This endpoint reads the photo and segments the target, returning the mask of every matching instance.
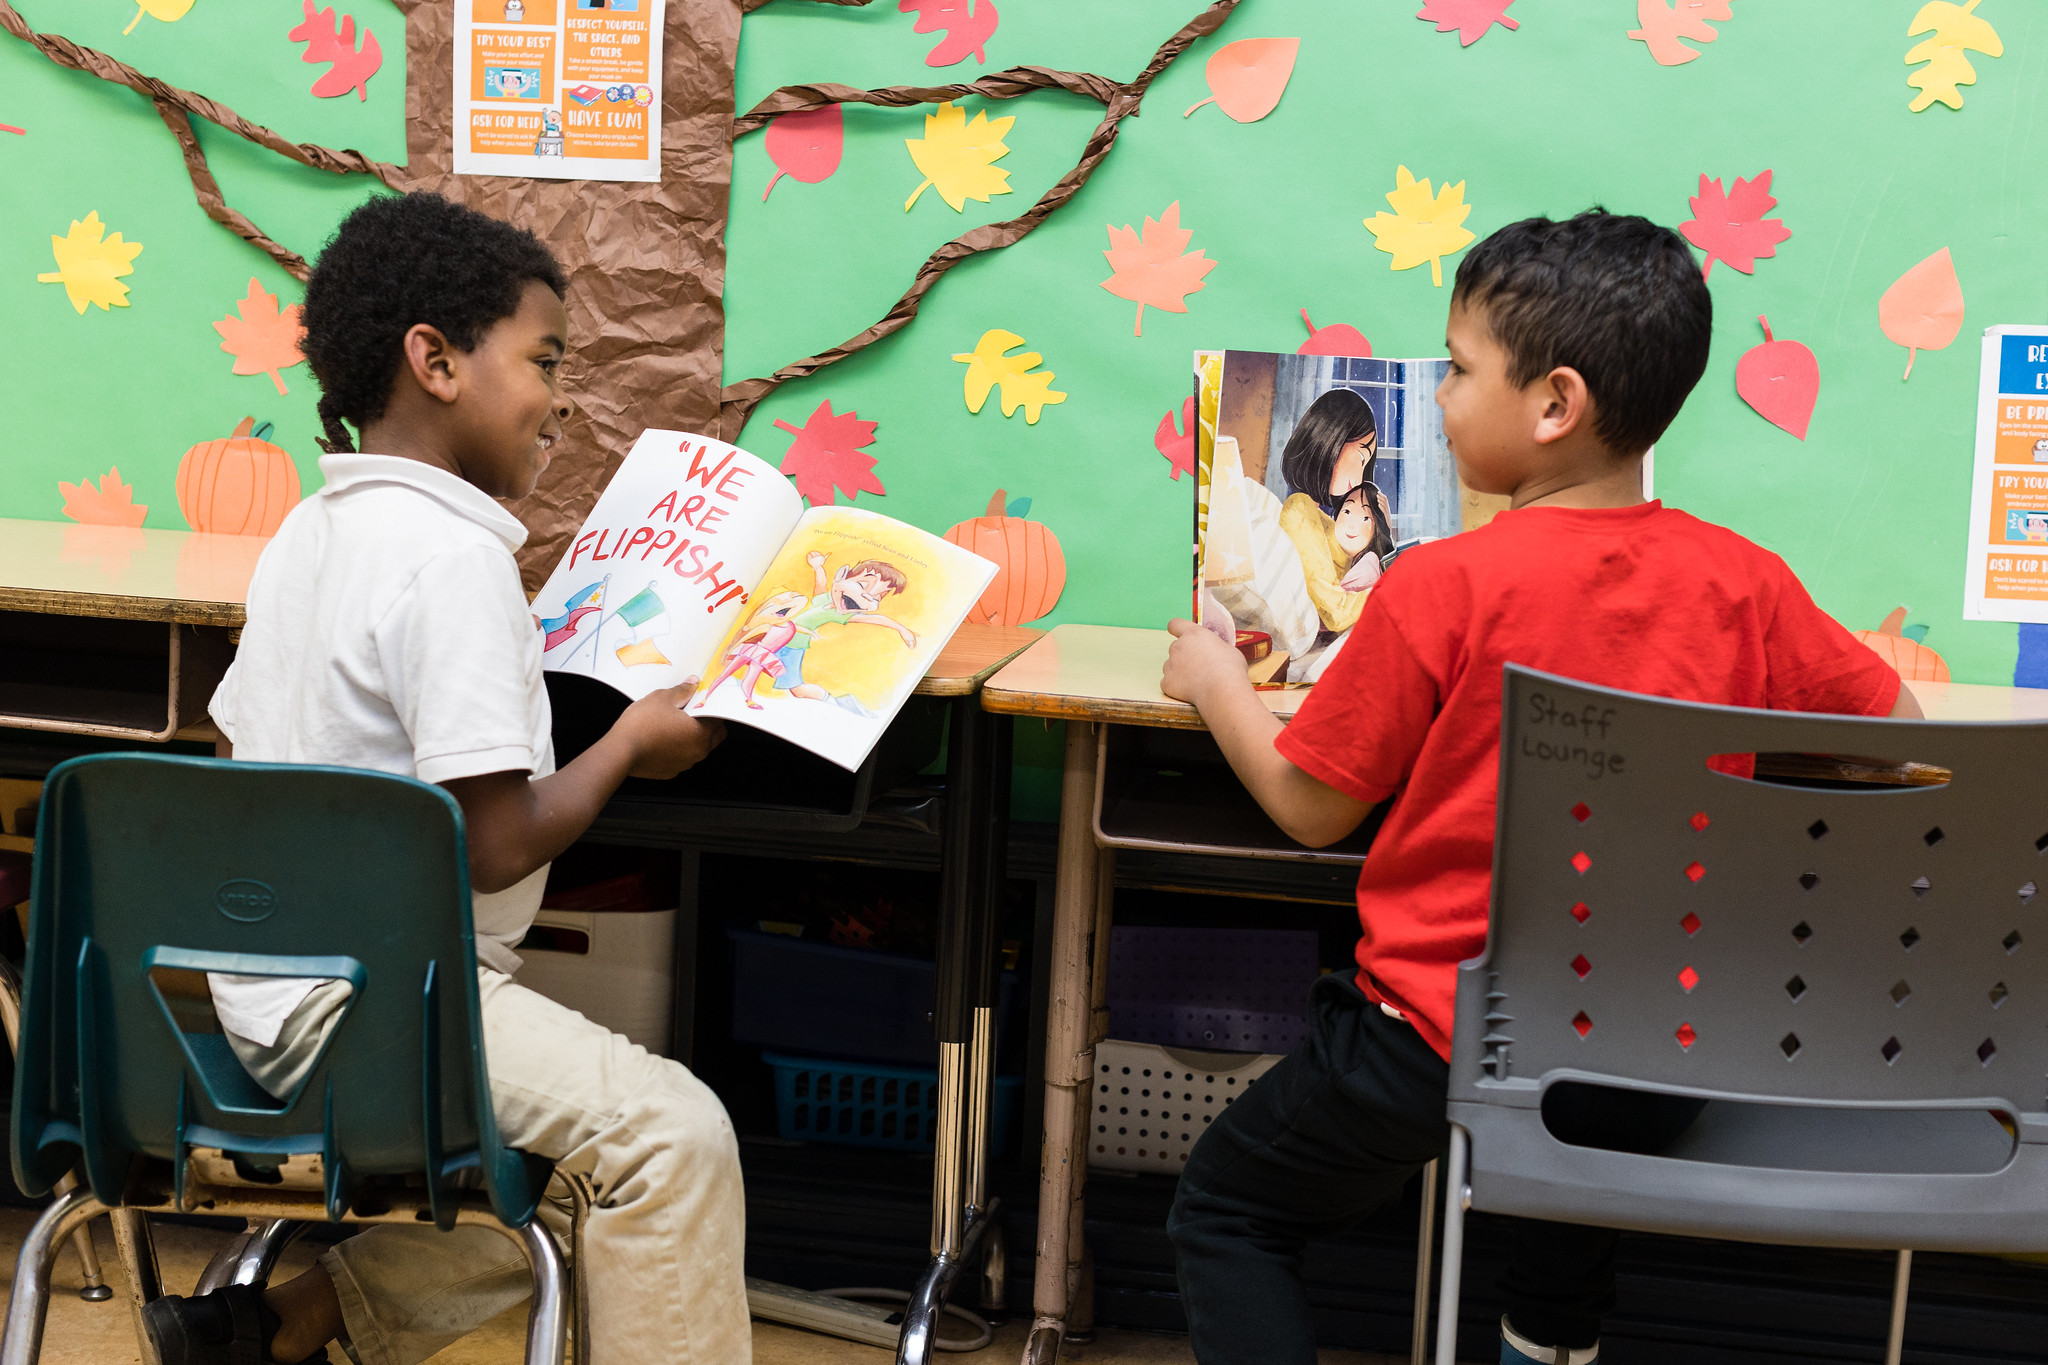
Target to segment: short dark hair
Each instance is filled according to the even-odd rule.
[[[1640,217],[1616,215],[1596,207],[1561,223],[1534,217],[1503,227],[1470,250],[1457,270],[1452,303],[1483,310],[1490,333],[1509,354],[1508,381],[1522,387],[1561,365],[1580,372],[1594,400],[1594,432],[1612,449],[1630,454],[1646,449],[1664,432],[1705,370],[1710,344],[1713,305],[1701,268],[1679,234]]]
[[[323,394],[317,408],[330,449],[354,450],[343,420],[360,429],[384,413],[402,360],[402,338],[414,324],[437,327],[457,348],[470,351],[493,324],[516,313],[526,284],[539,280],[561,297],[567,293],[567,278],[551,252],[531,233],[425,191],[398,196],[379,195],[350,212],[324,247],[308,281],[304,301],[302,350]]]
[[[1339,387],[1316,397],[1290,434],[1283,451],[1282,473],[1290,490],[1310,496],[1327,511],[1334,511],[1342,497],[1331,493],[1330,482],[1342,446],[1376,435],[1376,419],[1366,399],[1354,390]],[[1377,458],[1377,449],[1364,468],[1364,481],[1370,481]]]
[[[901,593],[907,588],[907,579],[899,568],[882,560],[870,559],[862,561],[848,569],[845,576],[849,578],[858,577],[873,571],[890,592]]]

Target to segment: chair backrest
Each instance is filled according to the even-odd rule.
[[[75,759],[52,770],[41,803],[12,1135],[16,1181],[39,1194],[81,1159],[94,1196],[117,1205],[137,1160],[168,1160],[182,1195],[188,1152],[197,1146],[253,1156],[321,1155],[329,1217],[341,1217],[363,1177],[424,1175],[438,1224],[453,1226],[457,1175],[475,1166],[499,1216],[516,1227],[530,1218],[541,1187],[538,1167],[501,1147],[492,1114],[481,1037],[461,810],[446,792],[421,782],[365,770],[115,753]],[[347,1011],[300,1089],[283,1103],[251,1081],[221,1033],[192,1025],[193,1011],[159,986],[167,971],[340,978],[352,986]]]
[[[1505,679],[1497,830],[1488,952],[1460,971],[1451,1100],[1530,1108],[1533,1095],[1561,1078],[1763,1103],[1998,1110],[2014,1117],[2021,1142],[2048,1142],[2048,896],[2048,808],[2039,777],[2048,763],[2048,723],[1929,723],[1753,711],[1636,696],[1509,666]],[[1763,752],[1852,755],[1925,763],[1953,770],[1945,786],[1829,789],[1748,780],[1708,769],[1709,756]]]

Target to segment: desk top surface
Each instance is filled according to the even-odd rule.
[[[995,674],[983,688],[984,705],[990,712],[1173,728],[1203,728],[1194,707],[1166,697],[1157,686],[1171,636],[1163,630],[1061,624]],[[1954,683],[1914,682],[1909,684],[1929,719],[1999,721],[2048,719],[2048,690]],[[1273,713],[1290,718],[1309,694],[1309,689],[1260,693]]]
[[[0,609],[236,628],[245,623],[248,585],[267,538],[0,518]],[[947,642],[916,690],[923,695],[968,696],[989,676],[1045,633],[1031,628],[966,624]]]

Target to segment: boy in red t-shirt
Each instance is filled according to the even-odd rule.
[[[1671,230],[1595,209],[1561,224],[1534,218],[1500,229],[1459,265],[1448,322],[1449,373],[1435,394],[1462,482],[1513,500],[1486,528],[1410,549],[1374,588],[1350,637],[1292,723],[1283,727],[1252,689],[1239,654],[1214,634],[1177,620],[1161,688],[1196,705],[1239,777],[1280,827],[1308,846],[1326,846],[1354,830],[1377,802],[1396,798],[1359,878],[1358,974],[1325,976],[1312,993],[1313,1036],[1211,1125],[1187,1163],[1169,1223],[1191,1334],[1203,1365],[1313,1365],[1315,1338],[1299,1268],[1305,1242],[1343,1230],[1392,1196],[1448,1143],[1445,1100],[1457,963],[1480,954],[1487,935],[1503,665],[1511,662],[1625,690],[1735,706],[1879,716],[1921,714],[1895,672],[1817,607],[1784,562],[1736,534],[1642,498],[1642,460],[1706,368],[1712,301],[1691,252]],[[1523,1222],[1503,1286],[1502,1365],[1597,1361],[1599,1318],[1612,1304],[1612,1231]],[[1685,1128],[1698,1107],[1663,1097],[1583,1088],[1565,1121],[1585,1145],[1653,1152]]]

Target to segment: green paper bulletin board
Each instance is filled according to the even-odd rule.
[[[1908,113],[1907,29],[1920,0],[1831,0],[1795,6],[1740,0],[1693,62],[1664,68],[1633,40],[1635,0],[1523,0],[1469,48],[1400,5],[1337,0],[1244,0],[1225,25],[1160,77],[1109,157],[1075,199],[1018,245],[963,262],[937,285],[907,329],[764,400],[739,441],[774,462],[821,401],[876,423],[875,474],[889,491],[856,502],[937,531],[982,512],[999,487],[1058,535],[1068,564],[1066,593],[1047,620],[1155,626],[1185,605],[1188,479],[1171,480],[1152,433],[1189,392],[1189,351],[1201,346],[1293,350],[1306,336],[1299,313],[1361,328],[1381,356],[1438,355],[1449,294],[1422,268],[1393,273],[1361,221],[1384,207],[1399,164],[1439,186],[1462,181],[1477,235],[1529,214],[1565,215],[1594,203],[1679,224],[1702,173],[1730,182],[1770,169],[1788,239],[1749,276],[1715,265],[1716,338],[1708,375],[1656,452],[1657,493],[1784,554],[1826,610],[1858,629],[1904,603],[1961,682],[2010,682],[2016,628],[1960,620],[1977,337],[1984,326],[2047,316],[2048,126],[2034,107],[2048,79],[2048,13],[2024,0],[1981,0],[2005,55],[1976,54],[1963,108]],[[0,38],[0,121],[30,128],[0,139],[0,308],[13,342],[0,447],[0,516],[58,519],[57,483],[120,469],[155,526],[182,526],[173,491],[178,456],[250,414],[273,422],[309,490],[317,484],[313,383],[300,366],[280,399],[265,376],[234,377],[209,323],[229,313],[252,277],[290,303],[296,282],[199,212],[170,137],[144,100]],[[930,251],[969,227],[1016,216],[1076,161],[1102,106],[1056,91],[964,106],[1016,119],[1003,160],[1013,191],[955,214],[932,190],[902,209],[921,178],[904,147],[928,111],[847,105],[844,162],[817,185],[786,177],[762,200],[772,167],[759,132],[737,140],[728,239],[726,382],[762,374],[852,336],[885,313]],[[201,0],[176,24],[146,18],[124,38],[133,0],[15,0],[27,20],[228,103],[291,137],[402,160],[404,34],[388,0],[340,0],[380,38],[385,61],[367,102],[309,96],[317,72],[283,35],[301,16],[293,0]],[[934,42],[889,0],[858,8],[775,0],[744,20],[737,80],[740,111],[781,85],[824,80],[865,87],[961,81],[1025,63],[1131,78],[1202,0],[1008,0],[982,66],[926,67]],[[370,183],[306,170],[200,126],[226,197],[282,242],[309,255]],[[1219,262],[1182,314],[1145,308],[1143,337],[1131,335],[1135,305],[1104,291],[1106,226],[1140,226],[1178,200],[1193,249]],[[129,277],[131,308],[79,315],[35,274],[52,269],[48,238],[91,210],[145,248]],[[1877,298],[1903,271],[1943,246],[1951,249],[1968,307],[1956,344],[1920,355],[1907,382],[1904,352],[1878,330]],[[1020,334],[1069,396],[1034,423],[964,407],[959,354],[994,326]],[[1757,314],[1819,356],[1820,400],[1804,443],[1768,424],[1734,394],[1735,362],[1763,337]],[[1226,41],[1299,36],[1299,63],[1276,111],[1247,125],[1207,106],[1202,63]]]

